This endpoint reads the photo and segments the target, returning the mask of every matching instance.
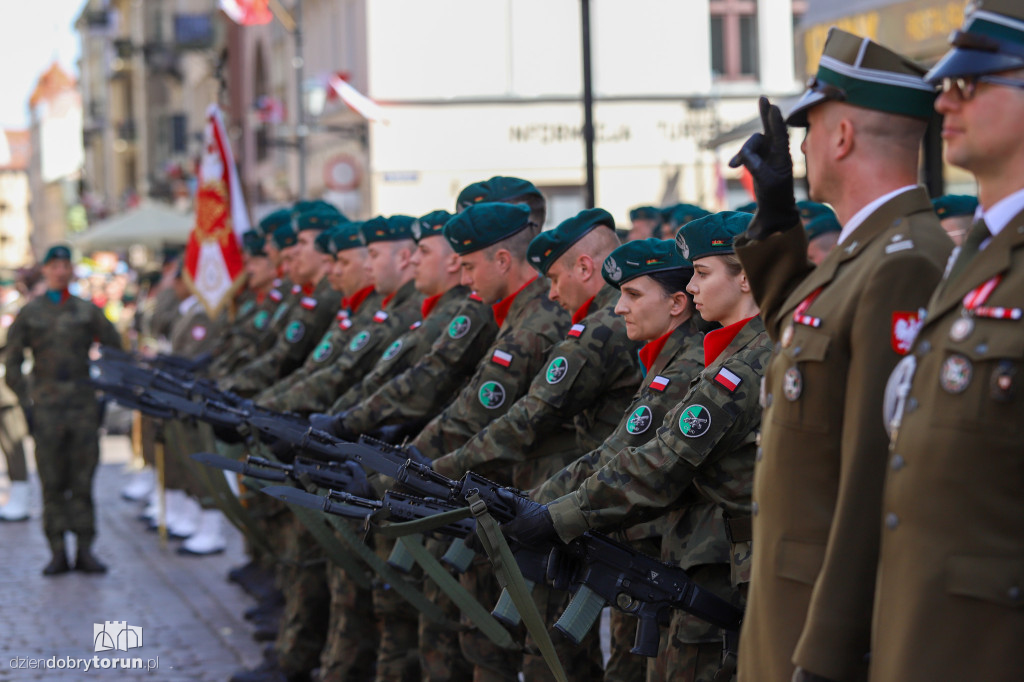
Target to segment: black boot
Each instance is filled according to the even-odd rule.
[[[54,576],[69,572],[71,568],[68,562],[64,547],[54,548],[52,551],[52,558],[42,571],[43,576]]]
[[[107,572],[107,566],[100,562],[92,553],[88,547],[83,547],[78,550],[74,567],[76,571],[93,574],[103,574]]]

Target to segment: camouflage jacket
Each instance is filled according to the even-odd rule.
[[[567,541],[591,529],[604,530],[663,515],[667,507],[687,504],[676,531],[663,537],[663,550],[684,568],[705,564],[733,564],[733,575],[742,576],[749,572],[749,542],[735,548],[726,533],[725,516],[749,517],[757,434],[760,424],[759,388],[764,371],[771,354],[771,343],[758,316],[749,320],[717,358],[693,380],[684,399],[669,412],[655,436],[643,446],[621,450],[612,460],[584,482],[579,489],[552,502],[549,507],[558,534]],[[712,504],[706,506],[691,503],[696,493]]]
[[[255,296],[247,299],[240,305],[234,320],[228,329],[223,347],[214,351],[214,359],[208,370],[209,375],[216,378],[225,377],[257,354],[259,340],[270,325],[270,318],[277,306],[267,294],[261,299]]]
[[[435,299],[425,299],[421,308],[421,319],[411,324],[408,330],[392,342],[382,353],[371,371],[336,400],[329,412],[334,413],[359,405],[387,382],[409,369],[428,353],[433,343],[445,330],[469,293],[469,288],[457,285]],[[429,306],[428,314],[423,318],[422,311]]]
[[[513,299],[507,299],[493,306],[497,320],[502,310],[507,310],[495,341],[484,355],[472,377],[452,403],[426,426],[413,443],[427,456],[435,458],[462,445],[489,423],[504,414],[518,398],[526,393],[533,378],[543,366],[552,347],[565,335],[570,323],[569,314],[547,297],[548,287],[546,278],[536,277],[519,290]]]
[[[219,321],[212,321],[200,301],[193,296],[188,298],[179,305],[179,315],[172,326],[169,335],[172,353],[186,357],[194,357],[213,350],[221,334],[222,326]]]
[[[273,409],[304,413],[325,411],[344,392],[369,372],[381,352],[420,316],[422,297],[416,290],[414,282],[410,281],[402,285],[394,295],[385,299],[385,306],[375,312],[370,322],[360,329],[354,327],[348,343],[336,360],[323,366],[292,386],[285,393],[278,393],[261,403]]]
[[[68,294],[60,303],[55,304],[44,294],[25,304],[8,330],[5,364],[5,380],[23,405],[60,406],[83,408],[95,405],[95,393],[87,387],[89,376],[89,350],[94,342],[121,348],[121,339],[113,324],[105,317],[102,310],[90,302]],[[32,352],[33,366],[30,382],[22,373],[22,365],[27,349]]]
[[[299,367],[336,316],[340,303],[340,294],[332,289],[324,276],[309,295],[304,295],[300,288],[298,302],[290,307],[283,325],[284,330],[270,350],[233,373],[227,380],[228,388],[244,395],[252,395],[267,387],[279,378],[286,376]]]
[[[384,297],[373,289],[353,310],[344,306],[338,311],[334,322],[330,324],[312,351],[306,358],[302,367],[268,387],[256,397],[256,402],[262,404],[267,400],[272,400],[284,394],[297,384],[304,382],[311,376],[326,367],[328,362],[338,358],[348,344],[354,329],[360,329],[370,324]]]
[[[665,416],[688,392],[690,383],[704,368],[703,335],[698,329],[696,319],[692,318],[675,329],[647,370],[647,374],[628,407],[619,415],[620,419],[616,428],[600,445],[567,466],[531,492],[531,497],[538,502],[549,502],[577,489],[589,477],[606,464],[621,450],[642,445],[655,435],[656,425],[661,424]]]
[[[361,433],[383,425],[414,423],[425,423],[441,412],[451,399],[463,386],[496,336],[498,329],[491,309],[475,293],[464,298],[458,310],[450,319],[428,353],[413,366],[379,388],[368,398],[346,412],[345,426],[354,432]]]
[[[613,430],[624,408],[642,380],[637,353],[639,344],[628,339],[623,319],[613,312],[619,293],[606,284],[589,304],[589,313],[571,327],[566,338],[555,345],[541,371],[533,379],[526,394],[516,401],[505,414],[492,421],[460,448],[434,461],[434,470],[455,478],[469,470],[490,477],[496,468],[512,466],[537,457],[544,450],[541,446],[551,435],[564,429],[567,421],[575,424],[577,446],[574,453],[587,452],[601,443]]]

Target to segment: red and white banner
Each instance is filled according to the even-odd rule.
[[[388,123],[384,110],[379,104],[360,92],[336,74],[328,75],[328,85],[351,109],[369,121]]]
[[[269,0],[219,0],[220,7],[231,20],[240,25],[246,26],[257,25],[264,25],[273,21],[273,14],[269,7]]]
[[[215,317],[241,284],[243,265],[241,235],[251,228],[237,171],[219,108],[214,104],[207,110],[207,123],[204,138],[205,147],[199,167],[198,189],[196,199],[196,221],[185,251],[184,272],[186,282],[211,317]]]

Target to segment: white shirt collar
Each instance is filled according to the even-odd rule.
[[[843,226],[838,242],[840,244],[847,240],[858,227],[874,212],[882,205],[902,193],[916,189],[917,185],[907,185],[884,195],[879,197],[862,208]]]
[[[975,221],[984,218],[986,224],[993,237],[1000,233],[1014,216],[1024,210],[1024,189],[1021,189],[993,204],[990,208],[984,209],[980,204],[975,214]],[[982,249],[987,245],[991,237],[981,244]]]

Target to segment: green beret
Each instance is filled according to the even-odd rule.
[[[70,248],[66,245],[62,244],[58,244],[50,247],[46,252],[42,261],[42,264],[46,264],[52,260],[61,259],[70,261],[72,256]]]
[[[427,214],[415,220],[411,226],[412,238],[418,242],[423,238],[438,235],[442,235],[444,225],[452,218],[452,214],[443,210],[438,210]]]
[[[526,229],[529,224],[530,210],[525,204],[509,204],[486,202],[471,206],[455,216],[444,226],[443,233],[456,253],[462,255],[474,252],[496,244]]]
[[[246,231],[242,237],[244,252],[251,256],[267,256],[265,249],[265,243],[266,239],[262,232],[258,229]]]
[[[635,240],[622,245],[612,251],[603,263],[602,275],[607,283],[617,289],[630,280],[642,276],[664,271],[692,268],[692,263],[679,254],[673,241],[652,238],[641,240]]]
[[[293,215],[293,211],[289,209],[280,209],[272,212],[261,219],[258,224],[258,229],[263,237],[273,235],[276,229],[281,226],[292,223]]]
[[[800,215],[801,219],[807,221],[819,216],[826,215],[835,216],[834,211],[827,205],[807,200],[796,201],[797,208]]]
[[[291,223],[280,226],[274,230],[272,237],[275,244],[279,250],[292,246],[298,243],[297,234]]]
[[[600,208],[584,209],[575,216],[564,221],[555,228],[538,234],[531,242],[527,251],[527,258],[532,266],[545,275],[553,263],[573,245],[596,227],[603,226],[615,230],[614,219],[610,213]]]
[[[693,220],[711,215],[710,212],[698,206],[691,204],[680,203],[668,208],[662,214],[666,216],[666,220],[675,230]]]
[[[973,216],[978,206],[978,201],[977,197],[968,195],[945,195],[932,200],[933,208],[940,219],[959,216]]]
[[[393,236],[392,241],[413,239],[412,226],[416,221],[416,217],[400,214],[396,214],[387,218],[391,233]]]
[[[542,197],[541,192],[529,181],[515,177],[495,176],[486,181],[485,185],[487,189],[484,201],[501,202],[520,197],[531,195]]]
[[[752,218],[751,214],[732,211],[722,211],[690,222],[680,228],[675,239],[676,246],[683,257],[693,261],[709,256],[730,254],[734,253],[733,241],[736,236],[742,234],[747,228]]]
[[[316,230],[321,231],[335,227],[348,221],[339,212],[335,211],[326,210],[322,208],[316,208],[309,211],[299,213],[296,218],[296,232],[301,232],[307,230]]]
[[[415,219],[409,216],[396,215],[386,218],[382,216],[378,216],[361,224],[361,231],[364,246],[378,242],[407,240],[413,238],[411,227]]]
[[[343,222],[350,222],[335,205],[321,199],[314,200],[302,200],[295,203],[292,209],[292,214],[296,216],[299,214],[314,211],[323,211],[335,214],[344,218]]]
[[[752,201],[743,204],[734,208],[734,211],[753,214],[757,210],[757,205],[756,201]]]
[[[786,123],[792,126],[807,127],[807,111],[817,105],[828,100],[842,101],[847,104],[877,111],[923,119],[931,118],[937,93],[934,86],[924,81],[925,69],[908,59],[869,39],[831,27],[827,36],[816,74],[808,83],[806,91],[787,116]]]
[[[470,206],[487,200],[489,189],[485,180],[471,184],[465,187],[459,194],[457,198],[456,207],[457,212],[461,211]]]
[[[661,209],[651,206],[639,206],[629,211],[629,217],[631,221],[642,220],[655,220],[660,223],[663,219]]]
[[[820,214],[810,219],[804,227],[808,241],[831,232],[841,232],[842,229],[835,214],[831,210],[826,213]]]
[[[362,236],[362,222],[353,222],[340,225],[330,230],[329,249],[329,253],[335,255],[342,251],[364,246]]]
[[[335,232],[341,226],[335,226],[324,230],[319,233],[314,240],[314,249],[320,253],[333,256],[337,254],[331,247]]]

